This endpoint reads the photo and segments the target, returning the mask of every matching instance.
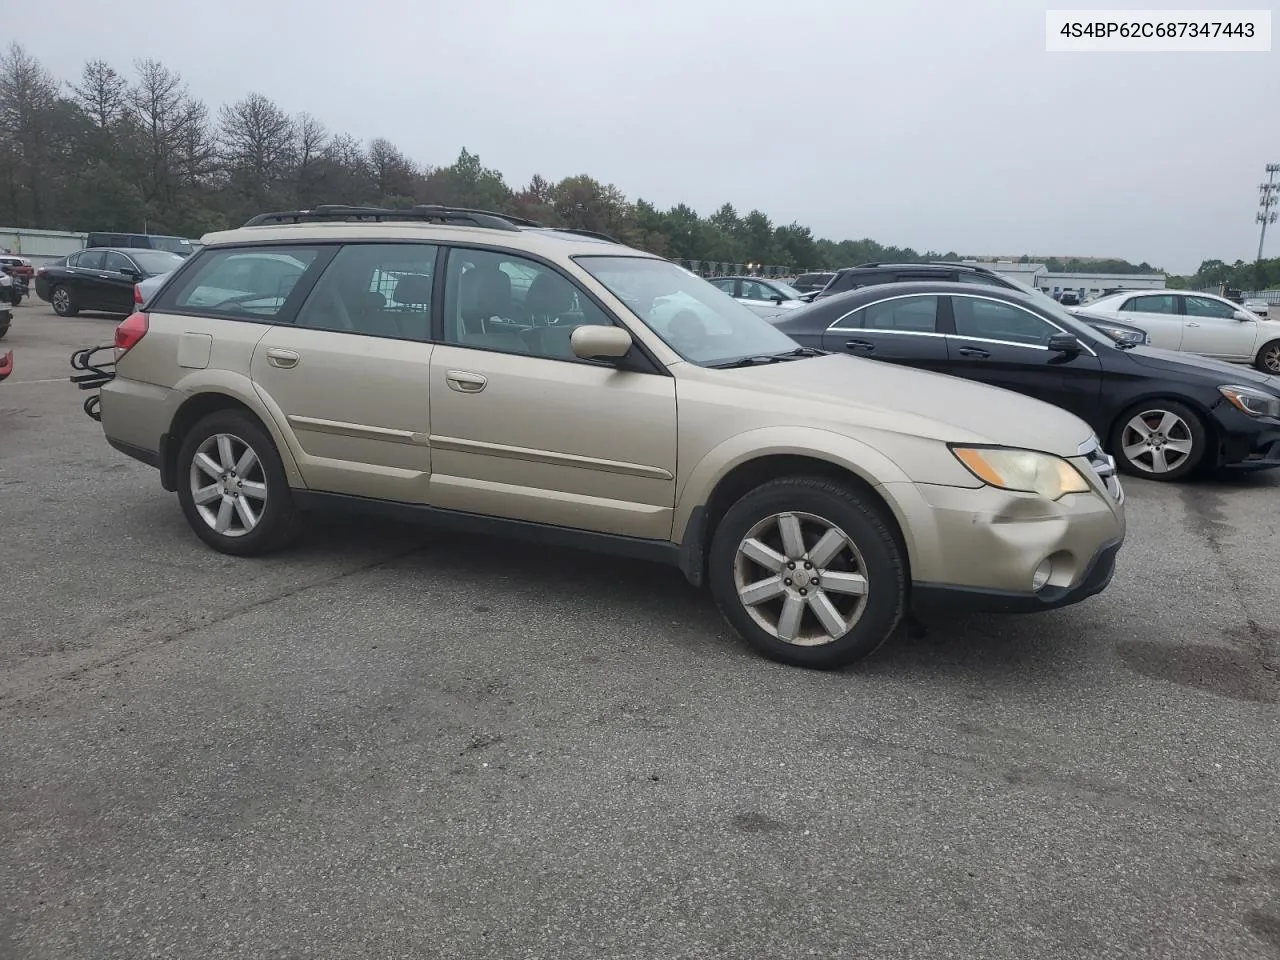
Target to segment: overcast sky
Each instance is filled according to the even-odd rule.
[[[224,0],[214,3],[132,0],[118,6],[63,0],[36,18],[12,15],[24,2],[0,0],[0,23],[57,75],[70,80],[88,57],[103,57],[127,72],[135,56],[154,56],[178,71],[212,108],[255,91],[365,140],[384,135],[420,163],[448,164],[464,145],[518,187],[536,172],[552,179],[583,172],[665,207],[684,201],[705,215],[727,200],[743,212],[758,207],[780,224],[795,220],[832,239],[867,237],[920,250],[1116,256],[1190,273],[1205,258],[1254,258],[1258,188],[1266,162],[1280,162],[1280,53],[1140,54],[1045,53],[1044,4],[1020,0],[894,0],[885,3],[787,0]],[[1175,6],[1131,1],[1129,10]],[[1280,229],[1266,251],[1280,257]],[[1199,9],[1230,6],[1199,0]]]

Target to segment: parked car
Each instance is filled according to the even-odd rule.
[[[9,351],[0,356],[0,381],[7,379],[12,373],[14,368],[13,351]]]
[[[12,312],[10,308],[0,307],[0,339],[3,339],[9,331],[12,320]]]
[[[791,282],[791,286],[803,294],[812,294],[821,291],[834,276],[834,272],[812,272],[800,274]]]
[[[1268,301],[1260,298],[1245,298],[1241,306],[1246,310],[1262,318],[1268,318],[1270,305]]]
[[[36,292],[40,298],[49,302],[58,315],[68,317],[85,310],[128,315],[134,308],[134,285],[148,278],[172,271],[185,261],[179,255],[158,250],[94,248],[83,250],[69,256],[63,265],[43,268],[36,276]]]
[[[13,277],[0,271],[0,304],[7,304],[11,306],[16,306],[21,300],[17,285]]]
[[[1101,299],[1076,310],[1076,316],[1129,324],[1147,332],[1152,347],[1197,354],[1234,363],[1250,363],[1265,373],[1280,374],[1280,322],[1261,317],[1223,297],[1211,294],[1172,290],[1128,291]]]
[[[184,257],[190,256],[199,245],[188,239],[174,236],[107,232],[90,232],[86,239],[86,248],[147,249],[166,251]]]
[[[162,274],[158,274],[141,281],[135,285],[134,298],[135,310],[144,309],[146,304],[159,290],[172,274],[172,270]]]
[[[13,280],[13,288],[10,293],[10,303],[16,307],[29,293],[29,283],[35,272],[30,260],[16,255],[4,253],[0,255],[0,273],[7,275]]]
[[[703,280],[670,262],[603,238],[541,227],[495,214],[430,206],[398,211],[329,207],[258,216],[239,229],[213,234],[150,302],[115,328],[115,375],[103,378],[97,414],[111,446],[156,468],[196,534],[215,551],[257,555],[289,543],[312,510],[343,509],[590,548],[674,564],[695,584],[707,584],[728,621],[761,653],[791,664],[830,668],[866,656],[886,641],[908,609],[949,602],[1009,612],[1043,610],[1076,602],[1107,587],[1125,531],[1123,492],[1089,425],[1069,412],[977,383],[807,349]],[[276,269],[245,270],[247,258],[284,255],[303,265],[291,282]],[[1009,517],[1034,517],[1043,522],[1018,524],[1018,537],[1008,536]],[[532,275],[530,285],[517,293],[511,277]]]
[[[1120,343],[1100,333],[1051,302],[1015,291],[947,283],[917,282],[874,287],[815,302],[780,319],[775,326],[800,344],[961,377],[1011,390],[1070,411],[1090,424],[1124,471],[1155,480],[1181,480],[1201,467],[1260,469],[1280,467],[1280,379],[1200,357]]]
[[[989,269],[977,265],[944,262],[898,264],[890,263],[872,263],[840,269],[816,297],[814,301],[864,287],[892,283],[932,280],[969,283],[1013,289],[1028,289]]]
[[[726,293],[758,315],[764,317],[771,317],[804,304],[802,292],[781,281],[749,276],[716,277],[709,281],[712,285]]]
[[[1079,306],[1081,302],[1079,294],[1074,290],[1062,290],[1057,297],[1058,302],[1063,306]]]

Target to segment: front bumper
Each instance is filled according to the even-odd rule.
[[[967,488],[920,484],[886,484],[886,491],[899,507],[903,529],[909,536],[913,607],[945,606],[1003,612],[1035,612],[1072,604],[1100,592],[1109,584],[1126,530],[1122,492],[1114,478],[1089,472],[1085,458],[1073,459],[1093,489],[1051,501],[1035,495],[1002,490],[988,486]],[[1036,589],[1038,570],[1043,577],[1047,568],[1047,579]]]
[[[1213,409],[1213,418],[1219,442],[1217,464],[1221,468],[1236,471],[1260,470],[1280,467],[1280,420],[1250,417],[1224,401]]]

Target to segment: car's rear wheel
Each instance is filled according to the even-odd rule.
[[[1255,359],[1255,365],[1258,370],[1271,375],[1280,376],[1280,338],[1266,344],[1260,349]]]
[[[1178,481],[1189,475],[1200,465],[1208,451],[1208,433],[1200,416],[1184,404],[1167,400],[1154,400],[1135,405],[1122,414],[1113,430],[1111,451],[1121,469],[1132,475],[1163,481]]]
[[[714,532],[709,557],[709,583],[716,602],[731,625],[760,653],[779,662],[820,669],[838,668],[870,655],[888,639],[904,614],[907,584],[903,551],[880,512],[849,486],[820,477],[789,477],[767,482],[744,496],[727,511]]]
[[[57,315],[65,317],[75,316],[79,310],[68,288],[62,285],[57,285],[50,290],[50,301],[54,311]]]
[[[269,435],[254,419],[238,411],[218,411],[200,420],[185,436],[177,456],[178,495],[185,516],[196,534],[216,551],[239,556],[261,555],[286,545],[297,536],[299,520],[281,460]]]

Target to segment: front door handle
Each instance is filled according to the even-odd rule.
[[[267,349],[266,353],[267,359],[269,364],[275,367],[285,369],[293,368],[298,364],[300,357],[298,353],[287,349],[273,347]]]
[[[1192,327],[1199,327],[1200,325],[1199,323],[1192,321],[1187,321],[1185,326]]]
[[[482,391],[487,383],[487,378],[482,375],[460,370],[448,370],[446,374],[446,379],[450,388],[456,391],[466,393],[476,393]]]
[[[852,339],[845,342],[845,347],[850,350],[864,352],[870,352],[874,351],[875,347],[874,343],[866,340],[858,339]]]
[[[961,356],[977,358],[989,358],[991,354],[985,349],[974,347],[959,347],[958,352]]]

